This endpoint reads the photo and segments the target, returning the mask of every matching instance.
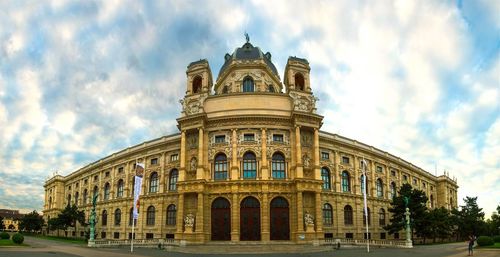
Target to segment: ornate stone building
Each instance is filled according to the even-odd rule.
[[[288,58],[282,82],[269,53],[264,53],[247,41],[243,46],[228,54],[215,82],[207,59],[188,64],[185,97],[181,100],[182,112],[177,120],[180,134],[166,136],[134,146],[108,156],[65,176],[56,175],[45,183],[44,219],[55,217],[68,203],[75,204],[89,216],[91,205],[91,195],[98,193],[97,216],[97,238],[126,239],[131,237],[131,219],[134,165],[137,160],[146,164],[135,238],[173,238],[189,243],[205,243],[211,241],[260,241],[264,243],[280,240],[302,243],[329,238],[364,238],[361,175],[361,159],[366,159],[370,236],[375,239],[393,239],[399,235],[388,235],[382,228],[389,220],[388,208],[392,197],[404,182],[424,191],[430,200],[428,206],[450,208],[457,205],[457,183],[447,176],[435,176],[398,157],[360,142],[320,130],[324,117],[316,113],[316,101],[310,83],[310,67],[307,60],[294,57]],[[83,237],[85,228],[77,226],[76,230],[69,233]]]

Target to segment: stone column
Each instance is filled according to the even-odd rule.
[[[334,174],[334,178],[335,182],[333,183],[334,187],[334,190],[336,190],[336,192],[342,192],[341,183],[341,172],[344,170],[339,169],[340,160],[340,156],[338,152],[339,151],[334,151],[334,158],[333,162],[334,164],[334,168],[332,171]]]
[[[315,216],[316,234],[318,239],[323,237],[323,232],[322,227],[323,229],[322,209],[321,194],[320,192],[316,192],[315,195]]]
[[[176,224],[176,234],[180,235],[178,236],[175,237],[177,238],[182,238],[181,235],[182,233],[183,235],[184,227],[184,194],[182,193],[180,193],[178,197],[177,209]]]
[[[239,173],[237,155],[237,133],[236,129],[233,129],[232,132],[232,146],[231,169],[230,179],[233,180],[238,180],[239,178]]]
[[[238,196],[235,192],[232,196],[231,211],[231,241],[235,242],[239,241],[239,209]],[[233,186],[234,192],[237,188],[237,186]]]
[[[261,149],[262,147],[261,156],[262,154],[261,163],[261,179],[265,179],[265,180],[269,179],[269,172],[267,156],[267,140],[266,129],[264,128],[260,131],[262,131],[261,140]]]
[[[302,158],[301,143],[300,126],[297,125],[295,128],[295,132],[296,150],[296,178],[303,178],[303,171]]]
[[[268,193],[264,193],[263,196],[262,205],[262,209],[261,209],[263,213],[262,216],[262,226],[261,230],[262,232],[262,241],[266,242],[271,240],[270,239],[270,225],[269,220],[270,222],[269,210],[270,210],[269,206]]]
[[[198,192],[197,209],[197,210],[195,222],[195,231],[198,235],[199,236],[203,236],[204,220],[204,194],[200,192],[199,194]]]
[[[184,181],[185,179],[185,172],[186,150],[186,133],[187,132],[183,131],[181,133],[181,140],[180,159],[180,164],[178,181]]]
[[[303,197],[302,192],[297,192],[297,230],[298,234],[302,234],[304,233],[304,229],[303,216],[304,218],[303,209]]]
[[[197,166],[196,179],[204,179],[203,157],[204,144],[204,133],[203,128],[199,128],[198,130],[199,134],[198,139],[198,155]]]
[[[321,180],[320,160],[319,140],[319,130],[316,128],[314,128],[314,143],[313,147],[314,151],[314,178],[317,180]]]

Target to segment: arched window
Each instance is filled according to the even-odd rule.
[[[193,80],[192,84],[192,88],[193,94],[201,93],[202,85],[202,78],[200,76],[196,76]]]
[[[323,167],[321,171],[321,174],[323,182],[323,189],[326,190],[330,190],[331,188],[330,176],[330,172],[328,168],[324,167]]]
[[[172,204],[167,207],[167,217],[166,224],[169,225],[176,225],[176,206]]]
[[[118,198],[123,197],[124,183],[125,182],[121,179],[120,179],[117,184],[117,196]]]
[[[381,179],[377,179],[376,184],[377,197],[382,198],[383,198],[383,183]]]
[[[110,184],[108,183],[106,183],[104,189],[104,200],[109,200],[110,192]]]
[[[243,81],[243,92],[254,92],[254,82],[252,78],[250,77],[246,77]]]
[[[154,206],[150,206],[147,208],[146,225],[155,225],[155,208]]]
[[[353,211],[351,206],[350,205],[346,205],[344,208],[344,225],[353,225]]]
[[[243,178],[246,179],[252,179],[256,178],[257,164],[256,157],[254,153],[250,152],[246,152],[243,156]]]
[[[71,194],[68,194],[67,199],[67,205],[71,205]]]
[[[224,86],[222,90],[222,94],[227,94],[229,92],[229,88],[226,84],[226,86]]]
[[[273,85],[268,85],[268,92],[274,93],[275,91],[275,87],[274,89]]]
[[[382,207],[379,211],[379,225],[381,226],[385,226],[386,223],[385,218],[385,211]]]
[[[296,73],[295,76],[295,89],[297,90],[304,91],[305,87],[304,78],[302,74],[298,73]]]
[[[114,215],[114,224],[115,226],[119,226],[121,222],[121,211],[120,209],[116,209]]]
[[[92,198],[97,195],[98,196],[98,186],[94,186],[93,191],[93,193]],[[98,197],[97,198],[98,201]],[[91,200],[90,202],[92,202]]]
[[[178,170],[176,169],[172,169],[169,175],[169,191],[176,191],[176,186],[178,178]]]
[[[396,185],[393,181],[390,185],[390,197],[391,201],[395,196],[396,198]]]
[[[333,210],[331,205],[327,203],[323,205],[323,224],[326,225],[332,225],[333,223]]]
[[[367,207],[368,224],[369,225],[371,225],[371,219],[370,208]],[[364,213],[364,209],[362,210],[363,218],[363,225],[366,225],[366,217]]]
[[[364,193],[365,184],[363,180],[364,179],[364,175],[361,175],[360,179],[360,183],[361,187],[360,186],[361,194],[365,194]],[[369,183],[367,178],[366,183],[366,194],[369,195],[370,195],[369,190],[369,186],[368,188]]]
[[[351,189],[350,184],[350,176],[348,172],[347,171],[343,171],[342,174],[342,191],[345,192],[350,192]]]
[[[78,205],[79,196],[79,192],[76,192],[75,195],[75,205]]]
[[[272,177],[276,179],[283,179],[286,177],[285,168],[285,157],[280,153],[274,153],[272,157]]]
[[[156,193],[158,190],[158,174],[157,172],[153,172],[150,176],[149,191],[151,193]]]
[[[214,162],[214,180],[225,180],[227,179],[228,169],[227,159],[226,155],[221,153],[216,156]]]
[[[101,222],[104,227],[105,226],[107,225],[107,211],[105,210],[102,211],[102,215]]]
[[[433,195],[430,195],[430,204],[431,208],[434,208],[434,199]]]
[[[49,201],[48,206],[49,204],[48,208],[52,208],[52,197],[49,197]]]
[[[82,202],[83,204],[87,204],[88,192],[88,190],[86,189],[84,189]]]

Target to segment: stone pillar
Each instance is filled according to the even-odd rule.
[[[198,130],[199,134],[198,139],[198,155],[197,166],[196,179],[204,179],[203,157],[204,151],[204,143],[204,133],[203,128],[199,128]]]
[[[266,242],[271,240],[270,239],[270,233],[269,228],[270,230],[270,225],[269,220],[270,222],[270,216],[269,211],[270,209],[269,204],[268,193],[264,193],[263,195],[261,212],[262,210],[262,229],[261,227],[262,235],[262,241]]]
[[[239,241],[239,208],[238,197],[237,193],[232,195],[231,212],[231,241],[235,242]],[[233,186],[234,192],[237,188],[237,186]]]
[[[296,150],[296,178],[303,178],[303,171],[302,158],[301,143],[300,126],[296,126],[295,128],[295,132]]]
[[[200,192],[199,194],[198,192],[197,209],[197,210],[195,222],[195,231],[199,236],[203,236],[204,230],[204,194]]]
[[[334,158],[333,162],[334,164],[334,168],[332,171],[334,174],[334,181],[333,186],[334,184],[334,190],[336,190],[336,192],[342,192],[341,183],[341,172],[344,170],[339,169],[340,160],[340,156],[338,152],[339,151],[334,151]]]
[[[303,197],[302,192],[297,192],[297,230],[298,234],[303,234],[304,232],[304,225],[303,220],[304,216],[303,211]]]
[[[184,194],[182,193],[180,193],[178,197],[177,209],[176,224],[176,235],[177,233],[176,239],[182,239],[182,235],[184,230]]]
[[[316,231],[317,239],[322,238],[323,236],[323,232],[322,227],[323,229],[322,209],[321,194],[320,192],[316,192],[315,195],[315,219]]]
[[[233,129],[232,132],[232,146],[231,169],[230,179],[233,180],[238,180],[239,178],[239,174],[237,152],[237,133],[236,129]]]
[[[186,133],[187,132],[183,131],[181,133],[181,140],[180,159],[180,164],[178,181],[185,181],[185,174],[186,168],[185,170],[186,152]]]
[[[266,129],[264,128],[260,131],[262,131],[261,140],[261,149],[262,147],[261,156],[262,154],[261,163],[261,179],[267,180],[270,176],[269,177],[269,172],[267,156],[267,140]]]
[[[314,140],[313,144],[314,156],[314,179],[319,180],[321,180],[320,160],[319,140],[319,130],[316,128],[314,128]]]

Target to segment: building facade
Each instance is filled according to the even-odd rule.
[[[19,210],[4,209],[0,209],[0,215],[3,219],[4,229],[8,231],[19,231],[19,224],[20,220],[24,217],[24,214],[20,214]]]
[[[138,161],[146,163],[135,238],[173,238],[189,243],[204,243],[212,241],[257,241],[268,243],[275,240],[305,243],[325,238],[363,238],[367,236],[364,231],[361,160],[366,160],[370,237],[374,239],[392,239],[400,235],[390,235],[382,228],[389,220],[388,208],[392,197],[405,182],[424,191],[429,198],[428,208],[442,207],[451,208],[457,205],[457,183],[447,176],[435,176],[398,157],[360,142],[320,130],[324,117],[316,113],[316,101],[310,83],[310,67],[307,60],[295,57],[288,58],[282,81],[272,61],[270,52],[265,53],[248,42],[227,55],[214,84],[208,60],[193,61],[187,68],[186,95],[181,101],[182,113],[177,120],[180,133],[159,138],[128,148],[108,156],[65,176],[56,175],[45,182],[44,220],[54,217],[69,203],[75,204],[89,216],[91,208],[91,196],[98,193],[97,214],[97,238],[116,239],[131,239],[134,164]],[[71,233],[75,236],[83,236],[85,228],[77,226]]]

